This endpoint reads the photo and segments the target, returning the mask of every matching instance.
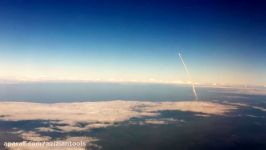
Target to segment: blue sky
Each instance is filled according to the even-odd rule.
[[[56,1],[48,0],[1,0],[0,5],[0,79],[5,80],[78,80],[102,80],[156,82],[179,82],[188,81],[185,72],[178,58],[178,52],[181,51],[195,82],[202,83],[241,84],[251,84],[266,85],[266,3],[262,1],[215,1],[211,0],[155,1],[148,1],[128,0],[118,1],[96,0],[87,1],[83,0],[60,0]]]

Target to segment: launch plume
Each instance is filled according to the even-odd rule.
[[[182,57],[181,53],[179,53],[179,57],[183,65],[189,80],[191,81],[193,93],[194,93],[195,98],[196,102],[198,100],[198,96],[196,91],[194,82],[193,82],[189,71],[188,70],[188,69]]]

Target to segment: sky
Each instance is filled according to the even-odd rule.
[[[174,1],[166,0],[113,0],[8,0],[0,0],[0,80],[29,81],[119,81],[180,83],[189,82],[185,71],[178,57],[180,51],[195,83],[202,84],[219,84],[266,85],[266,1],[214,0],[179,0]]]

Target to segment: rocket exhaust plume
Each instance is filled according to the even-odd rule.
[[[181,53],[179,53],[179,57],[183,65],[189,80],[191,81],[192,87],[193,92],[195,97],[195,100],[198,101],[198,97],[195,87],[194,83],[191,78],[191,76],[185,63],[182,57]]]

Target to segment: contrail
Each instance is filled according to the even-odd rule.
[[[179,53],[179,56],[182,63],[186,72],[188,77],[191,82],[192,86],[192,88],[195,98],[196,102],[198,100],[198,96],[196,91],[194,83],[191,78],[191,76],[185,63],[182,57],[181,53]]]

